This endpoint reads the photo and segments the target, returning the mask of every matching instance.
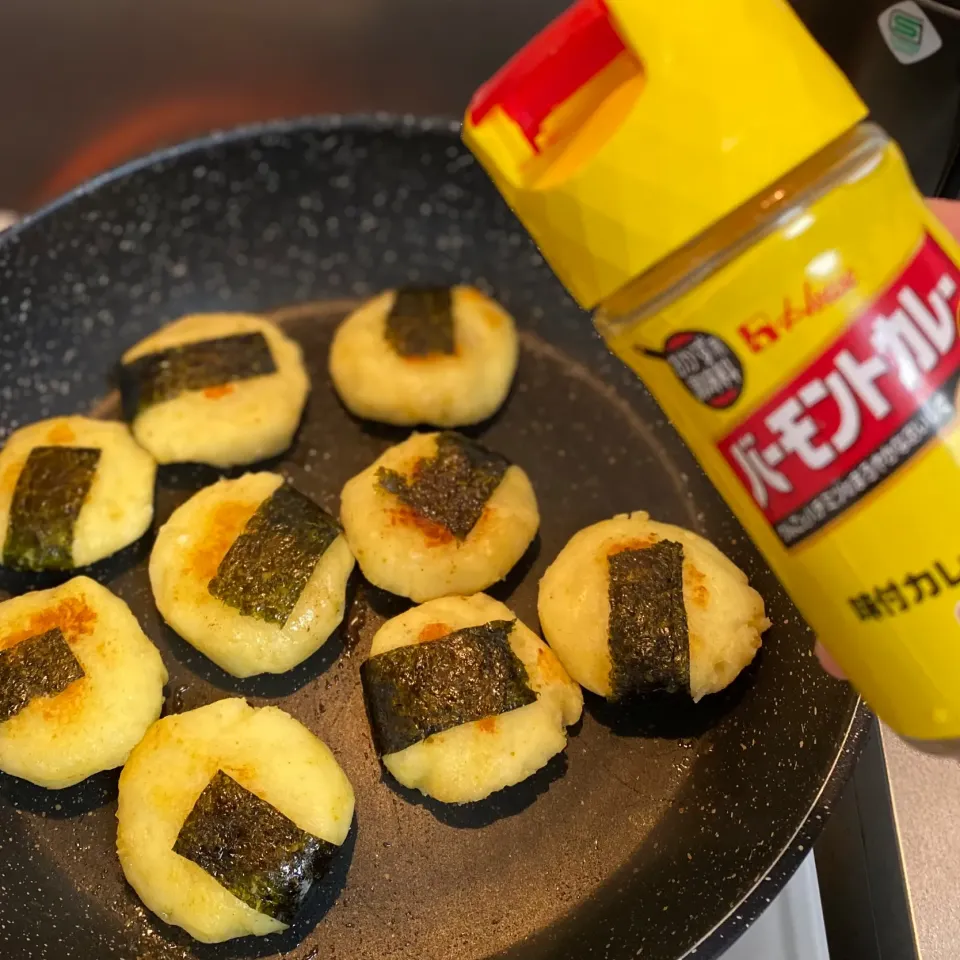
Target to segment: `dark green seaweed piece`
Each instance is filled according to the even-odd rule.
[[[437,437],[437,452],[433,457],[420,459],[414,467],[412,481],[396,471],[381,467],[377,472],[377,480],[382,488],[395,495],[407,506],[421,517],[444,527],[459,540],[465,539],[481,517],[486,503],[499,485],[510,464],[507,459],[454,432],[442,432]]]
[[[0,723],[8,720],[19,713],[33,700],[39,697],[53,697],[64,691],[71,683],[85,676],[84,670],[67,643],[59,627],[55,628],[21,641],[0,652]]]
[[[683,546],[677,542],[665,540],[643,549],[627,549],[608,556],[610,613],[608,627],[611,658],[611,699],[616,700],[632,695],[661,690],[672,692],[689,688],[689,640],[683,596]]]
[[[374,744],[379,755],[394,753],[437,733],[458,725],[505,713],[536,701],[536,693],[529,687],[526,669],[511,647],[508,640],[514,621],[496,620],[482,625],[459,630],[438,639],[395,648],[368,659],[361,666],[361,681],[373,732]]]
[[[279,624],[285,623],[321,557],[343,530],[338,522],[313,501],[287,484],[283,484],[269,497],[263,501],[225,555],[208,587],[210,593],[244,615]]]
[[[312,885],[324,875],[336,846],[301,829],[290,819],[220,770],[202,791],[179,831],[173,851],[197,864],[232,894],[255,910],[287,924],[291,923]]]
[[[187,391],[222,386],[228,383],[274,373],[277,368],[266,339],[260,331],[189,343],[144,355],[127,364],[120,364],[119,383],[124,416],[131,421],[148,407],[174,398]]]
[[[435,287],[415,288],[400,288],[396,293],[394,302],[386,318],[385,338],[397,354],[403,357],[426,357],[432,355],[453,355],[455,351],[454,326],[451,291],[449,287]]]
[[[12,499],[3,553],[3,564],[23,570],[65,570],[73,568],[72,550],[75,523],[91,486],[101,453],[99,449],[62,446],[40,446],[32,449],[18,477]]]

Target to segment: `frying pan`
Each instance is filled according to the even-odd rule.
[[[238,680],[220,671],[163,625],[151,599],[145,567],[153,534],[89,571],[129,603],[171,670],[166,711],[189,709],[232,694],[286,709],[329,743],[357,790],[357,815],[349,840],[300,918],[283,934],[206,947],[147,912],[124,882],[114,851],[117,772],[103,773],[67,790],[51,793],[0,774],[0,955],[11,958],[183,958],[274,957],[414,960],[679,958],[716,956],[759,914],[803,858],[852,766],[869,718],[847,686],[823,675],[812,657],[809,631],[643,387],[609,354],[446,122],[381,117],[300,121],[219,135],[146,158],[91,182],[0,238],[0,431],[43,417],[90,410],[118,415],[110,376],[122,351],[161,324],[191,311],[236,310],[272,313],[304,347],[314,388],[291,451],[269,463],[334,512],[342,484],[407,432],[356,420],[337,402],[325,370],[332,329],[359,298],[395,284],[469,282],[497,296],[519,321],[522,355],[516,383],[503,410],[470,433],[525,467],[537,491],[543,521],[539,536],[514,572],[490,591],[535,627],[537,579],[575,530],[618,512],[641,509],[709,536],[748,572],[774,620],[757,661],[729,689],[698,704],[666,695],[621,712],[587,693],[585,715],[564,753],[531,779],[477,804],[444,807],[396,784],[373,755],[357,673],[375,627],[407,605],[354,577],[345,625],[319,652],[287,675]],[[219,475],[210,467],[163,467],[158,478],[156,528],[187,496]],[[52,584],[53,578],[2,573],[3,596]]]

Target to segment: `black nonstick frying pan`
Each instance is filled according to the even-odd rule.
[[[756,662],[731,688],[698,704],[668,696],[620,713],[591,695],[566,752],[525,783],[463,808],[434,803],[392,781],[373,756],[357,675],[375,627],[407,604],[354,579],[346,626],[315,655],[289,674],[239,681],[220,671],[163,625],[151,599],[145,567],[153,535],[89,571],[128,601],[170,668],[168,713],[237,694],[285,708],[330,744],[357,790],[357,821],[330,874],[293,927],[282,935],[204,946],[146,911],[125,883],[114,852],[116,771],[55,793],[0,775],[0,957],[49,959],[286,957],[355,960],[538,960],[713,957],[759,914],[803,858],[854,762],[868,716],[846,685],[825,677],[812,658],[809,631],[643,387],[607,351],[446,122],[328,118],[216,136],[148,158],[99,179],[0,237],[0,431],[51,415],[90,411],[117,416],[110,378],[121,351],[163,323],[194,310],[246,310],[273,313],[304,346],[314,387],[294,448],[271,465],[334,512],[342,484],[407,431],[356,421],[338,404],[325,372],[333,327],[359,297],[401,283],[472,283],[497,296],[518,320],[523,351],[516,383],[502,412],[471,432],[524,467],[536,488],[543,520],[539,537],[507,580],[490,590],[535,628],[537,580],[571,534],[593,521],[636,508],[708,535],[750,574],[774,622]],[[218,472],[202,466],[161,468],[155,525]],[[3,597],[52,582],[4,572]]]

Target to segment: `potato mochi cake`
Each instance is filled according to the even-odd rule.
[[[318,650],[344,618],[346,584],[355,563],[338,521],[276,473],[261,472],[221,481],[199,491],[177,509],[159,531],[149,562],[149,575],[155,601],[164,619],[178,634],[228,672],[238,677],[287,671]]]
[[[538,531],[539,515],[535,493],[525,472],[505,458],[454,432],[416,434],[385,451],[372,465],[346,483],[341,495],[341,518],[347,540],[365,576],[378,587],[420,602],[441,596],[470,594],[484,589],[503,578],[522,556]]]
[[[361,667],[361,678],[376,749],[387,769],[400,783],[448,804],[478,801],[535,773],[567,746],[566,728],[577,722],[582,711],[582,694],[550,649],[503,604],[484,594],[439,598],[409,610],[383,624],[373,638],[370,657]]]
[[[135,442],[128,428],[122,423],[69,415],[37,422],[13,432],[0,452],[0,538],[3,544],[3,565],[24,570],[68,570],[93,564],[141,538],[152,521],[156,464],[153,458]]]
[[[386,291],[361,305],[342,322],[335,334],[329,356],[329,371],[334,385],[345,406],[356,416],[402,426],[429,424],[446,428],[477,423],[491,416],[504,403],[518,364],[518,340],[514,320],[503,308],[475,288],[463,285],[451,287],[410,287]]]
[[[0,770],[52,790],[70,786],[100,771],[119,767],[161,712],[167,673],[157,648],[147,638],[126,604],[104,587],[87,577],[76,577],[56,588],[34,592],[0,603]]]
[[[185,316],[143,339],[123,355],[119,373],[122,407],[138,442],[153,454],[158,463],[197,462],[223,467],[245,464],[273,456],[288,448],[299,423],[310,385],[299,345],[263,316],[234,313],[210,313]]]
[[[282,931],[292,922],[312,886],[325,875],[331,858],[349,834],[355,799],[350,783],[329,749],[302,724],[277,707],[252,708],[242,699],[227,699],[155,722],[131,754],[119,782],[117,850],[125,876],[146,906],[168,923],[177,925],[202,942],[218,942],[246,935],[262,935]]]
[[[684,528],[651,520],[642,510],[597,523],[575,533],[545,573],[540,583],[538,609],[543,635],[575,681],[590,690],[613,701],[656,691],[687,691],[695,701],[727,687],[752,660],[760,646],[762,632],[770,626],[761,596],[749,585],[745,574],[711,542]]]

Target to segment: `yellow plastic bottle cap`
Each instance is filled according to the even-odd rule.
[[[594,306],[857,124],[868,112],[855,91],[782,0],[578,0],[477,92],[466,114],[462,135],[540,247],[562,281],[585,308]]]

